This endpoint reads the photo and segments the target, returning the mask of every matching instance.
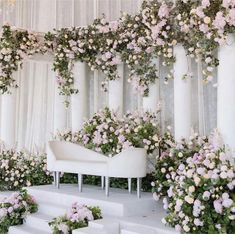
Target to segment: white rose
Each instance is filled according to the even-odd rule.
[[[164,173],[166,172],[166,169],[165,168],[161,168],[161,172]]]
[[[183,157],[183,153],[181,152],[179,152],[178,155],[178,157],[182,158]]]
[[[226,179],[227,177],[227,173],[223,171],[223,172],[220,173],[220,176],[222,179]]]
[[[186,196],[185,199],[186,202],[190,204],[193,204],[194,200],[192,197],[188,196]]]
[[[189,232],[190,230],[190,228],[186,225],[184,225],[183,228],[185,232]]]
[[[194,180],[195,184],[198,186],[201,180],[199,177],[195,177]]]
[[[189,192],[192,193],[195,191],[195,187],[194,186],[190,186],[189,188]]]

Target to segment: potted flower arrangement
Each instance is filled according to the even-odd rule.
[[[52,232],[54,234],[72,234],[72,231],[76,229],[86,227],[88,226],[88,222],[94,220],[103,218],[102,217],[100,208],[96,207],[89,207],[85,205],[81,205],[77,203],[74,203],[69,211],[64,215],[53,219],[49,224],[51,226]]]
[[[0,233],[7,233],[10,226],[23,224],[23,222],[25,218],[29,213],[33,213],[37,212],[38,208],[38,204],[37,206],[35,199],[32,196],[28,194],[26,190],[21,190],[20,192],[14,193],[10,196],[5,198],[1,201],[0,202]]]

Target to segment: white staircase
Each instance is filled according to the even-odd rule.
[[[165,214],[160,201],[158,204],[152,199],[152,195],[149,193],[143,193],[141,199],[137,199],[136,194],[128,194],[128,191],[115,189],[111,190],[109,198],[105,196],[104,191],[96,187],[85,187],[82,193],[78,193],[77,185],[62,185],[59,190],[50,184],[49,186],[40,186],[28,188],[28,192],[35,197],[39,205],[39,210],[37,213],[29,215],[23,225],[10,227],[9,234],[45,234],[52,233],[48,224],[53,218],[64,214],[71,206],[75,202],[92,206],[98,206],[101,208],[103,215],[103,219],[89,222],[89,226],[85,228],[74,230],[72,234],[178,234],[171,228],[165,227],[161,222],[162,216],[163,218]]]

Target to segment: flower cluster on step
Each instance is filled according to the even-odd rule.
[[[16,190],[26,186],[45,184],[51,183],[52,179],[50,174],[46,168],[46,158],[45,154],[31,153],[24,151],[17,151],[13,149],[8,150],[3,148],[0,152],[0,190]]]
[[[19,66],[22,66],[23,59],[34,54],[39,53],[43,53],[44,46],[40,43],[39,38],[36,34],[28,32],[27,30],[16,30],[15,28],[5,24],[2,28],[2,34],[0,38],[0,93],[10,93],[12,88],[17,87],[16,81],[13,76],[13,72],[17,70]]]
[[[128,113],[121,118],[107,108],[104,109],[93,115],[94,116],[84,123],[81,130],[75,133],[70,132],[72,131],[67,130],[63,132],[58,132],[57,136],[55,136],[56,139],[70,141],[80,144],[84,145],[86,147],[95,151],[100,152],[108,156],[112,156],[119,153],[124,150],[130,147],[142,147],[146,149],[148,154],[152,154],[158,148],[161,141],[158,118],[158,114],[149,112],[141,113],[136,112],[134,113]]]
[[[79,203],[74,203],[69,211],[64,215],[53,219],[49,224],[52,230],[52,234],[72,234],[73,230],[81,228],[86,227],[88,226],[88,222],[94,220],[101,219],[102,217],[101,211],[99,207],[90,207],[85,205],[77,204]]]
[[[234,161],[225,149],[216,133],[208,139],[193,136],[187,144],[184,141],[180,143],[174,143],[171,147],[162,154],[157,164],[156,173],[156,182],[152,183],[154,193],[154,197],[157,201],[161,195],[163,197],[164,207],[167,211],[167,216],[162,220],[182,233],[226,233],[231,234],[235,232],[235,170]]]
[[[38,206],[35,200],[32,196],[28,194],[26,190],[21,190],[20,192],[14,193],[8,197],[7,197],[0,201],[0,233],[7,233],[10,226],[23,224],[24,219],[25,219],[28,214],[37,212],[38,208]]]

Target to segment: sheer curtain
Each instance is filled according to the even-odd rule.
[[[35,31],[45,32],[54,28],[86,25],[92,22],[94,18],[98,17],[105,13],[108,20],[114,20],[119,17],[121,11],[134,14],[140,8],[141,0],[16,0],[15,6],[11,6],[4,0],[1,3],[0,24],[7,22],[18,27],[29,29]],[[16,140],[18,148],[26,148],[31,150],[36,147],[43,148],[46,141],[50,138],[53,131],[54,113],[54,100],[56,91],[55,76],[52,67],[52,62],[44,61],[35,61],[29,60],[24,63],[23,69],[16,74],[19,87],[16,92]],[[200,79],[201,69],[193,62],[191,66],[194,74],[193,79],[192,94],[193,128],[203,133],[209,133],[216,125],[216,89],[211,85],[205,86]],[[161,123],[163,131],[169,125],[173,126],[174,111],[173,94],[174,96],[172,80],[167,84],[163,83],[166,72],[165,67],[160,67],[160,97],[162,109],[161,116]],[[87,68],[87,79],[89,79],[89,94],[88,103],[90,116],[94,111],[94,94],[96,88],[99,93],[98,108],[102,108],[108,104],[108,94],[101,91],[94,81],[94,73]],[[128,75],[128,70],[125,66],[124,95],[124,111],[131,110],[141,109],[142,98],[134,92],[131,86],[127,81]],[[71,120],[70,107],[67,110],[67,127],[71,127]],[[104,78],[103,74],[99,73],[98,83],[100,84]]]

